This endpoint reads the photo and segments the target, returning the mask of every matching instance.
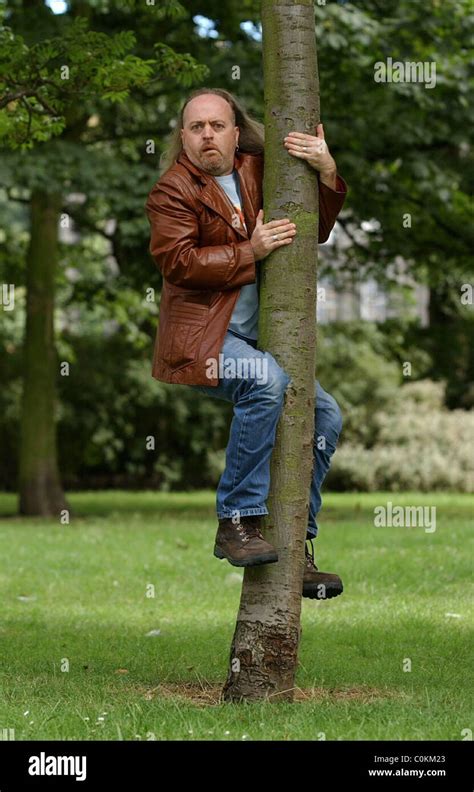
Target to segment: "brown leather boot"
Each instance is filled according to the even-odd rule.
[[[220,519],[215,541],[214,556],[220,559],[226,558],[232,565],[240,567],[254,566],[278,561],[278,555],[274,547],[265,541],[260,529],[261,523],[261,516],[242,516],[238,522],[233,522],[231,518]]]
[[[305,545],[305,564],[303,582],[303,589],[302,596],[307,598],[328,599],[337,596],[343,592],[343,586],[342,581],[338,575],[319,571],[314,562],[314,548],[310,539],[311,551],[310,553]]]

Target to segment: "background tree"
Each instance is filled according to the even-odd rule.
[[[3,109],[0,131],[4,145],[25,150],[35,145],[33,170],[24,182],[29,189],[31,227],[27,259],[27,290],[19,467],[19,509],[24,514],[58,515],[67,506],[60,480],[56,450],[55,393],[58,370],[53,319],[54,315],[58,256],[58,222],[69,192],[84,189],[91,193],[102,173],[90,167],[84,138],[90,125],[95,126],[102,106],[108,101],[124,102],[132,88],[148,84],[155,70],[181,72],[187,77],[202,76],[202,69],[194,71],[195,62],[190,58],[179,59],[168,46],[158,44],[158,58],[140,58],[128,52],[135,44],[134,32],[121,30],[114,35],[88,30],[91,8],[82,3],[71,3],[70,13],[58,18],[41,2],[25,2],[20,13],[14,10],[9,21],[12,27],[0,31],[5,52],[0,79],[0,105]],[[180,13],[179,3],[167,2],[158,13],[158,21],[168,9],[173,17]],[[22,159],[23,168],[31,166],[32,156]],[[67,212],[62,221],[68,228],[70,219]],[[31,26],[33,13],[38,27]]]

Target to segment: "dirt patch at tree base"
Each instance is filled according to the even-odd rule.
[[[365,686],[349,686],[338,688],[315,687],[302,689],[298,687],[294,688],[294,703],[317,702],[350,702],[369,703],[386,699],[399,698],[404,695],[401,691]],[[164,682],[154,688],[142,689],[145,700],[161,699],[183,699],[188,703],[200,706],[215,706],[223,703],[222,694],[223,683],[221,684],[202,682],[184,682],[178,683]],[[276,702],[281,694],[274,694],[267,700]]]

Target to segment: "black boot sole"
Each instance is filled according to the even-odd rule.
[[[238,567],[248,567],[257,566],[265,564],[277,562],[278,560],[278,553],[269,553],[247,559],[235,560],[227,555],[215,544],[214,551],[214,556],[219,559],[226,559],[232,565]]]
[[[303,588],[302,596],[307,598],[314,599],[324,600],[336,597],[343,593],[343,588],[335,587],[331,588],[326,586],[326,596],[320,596],[320,590],[321,584],[317,584],[314,586],[307,586]]]

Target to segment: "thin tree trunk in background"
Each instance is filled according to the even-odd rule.
[[[31,196],[31,230],[27,261],[27,300],[23,355],[23,383],[19,472],[20,513],[30,515],[59,516],[61,510],[68,508],[61,486],[57,460],[55,413],[55,384],[58,373],[58,363],[54,341],[54,311],[55,281],[58,257],[58,226],[60,198],[37,190]]]
[[[279,551],[279,563],[245,570],[240,606],[230,654],[230,667],[223,693],[225,700],[259,699],[271,696],[278,700],[292,700],[298,655],[304,551],[309,505],[309,494],[313,461],[314,389],[316,350],[316,320],[318,217],[318,176],[307,164],[289,155],[283,144],[284,137],[292,130],[314,134],[319,118],[319,90],[313,0],[283,1],[262,0],[265,113],[264,221],[287,217],[296,223],[297,235],[294,242],[275,251],[260,264],[262,275],[260,290],[259,328],[259,347],[271,352],[292,379],[287,391],[272,458],[269,515],[265,520],[265,536]]]

